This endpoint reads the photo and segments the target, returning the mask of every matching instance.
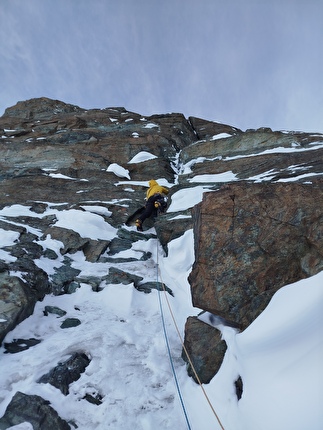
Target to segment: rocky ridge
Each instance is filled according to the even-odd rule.
[[[244,329],[264,310],[274,293],[285,284],[319,273],[323,266],[323,226],[321,208],[323,200],[322,163],[323,135],[297,132],[286,132],[264,129],[243,131],[231,126],[177,114],[156,115],[145,117],[122,108],[93,109],[87,110],[55,100],[41,98],[18,103],[6,110],[0,121],[2,132],[0,143],[1,188],[0,201],[0,231],[9,242],[0,244],[0,337],[6,353],[13,353],[33,346],[39,340],[19,339],[14,344],[6,342],[5,337],[17,324],[32,314],[36,303],[48,294],[72,294],[84,284],[90,285],[93,291],[100,291],[102,284],[132,284],[139,291],[146,293],[159,286],[154,282],[143,282],[143,278],[137,270],[124,270],[124,263],[150,262],[151,255],[143,250],[131,259],[122,257],[122,251],[129,249],[138,241],[157,237],[167,255],[169,242],[190,230],[194,231],[195,261],[189,278],[194,306],[219,316],[222,322]],[[194,317],[188,317],[185,328],[185,343],[201,381],[205,383],[210,381],[220,366],[225,348],[219,331]],[[169,210],[154,223],[149,221],[146,228],[154,226],[156,231],[141,234],[125,225],[129,216],[142,205],[147,183],[153,177],[170,187]],[[0,423],[0,429],[25,421],[26,417],[13,412],[17,401],[32,412],[41,398],[17,392]],[[78,252],[83,252],[87,262],[107,264],[107,274],[84,278],[71,264],[71,256]],[[77,218],[88,214],[97,215],[99,232],[84,238],[77,230]],[[69,377],[62,366],[43,378],[68,393]],[[200,189],[201,201],[184,208],[179,205],[181,195]],[[76,368],[73,378],[78,378],[91,359],[81,351],[71,366]],[[75,213],[75,225],[67,228],[63,221],[65,213]],[[44,259],[53,263],[53,273],[47,273],[38,262]],[[66,428],[67,423],[52,412],[56,428]],[[65,318],[63,327],[69,327],[82,322]],[[88,393],[87,399],[95,404],[101,399]],[[61,309],[46,309],[47,313],[61,313]],[[171,285],[166,285],[168,293],[176,295]],[[23,215],[15,209],[19,206],[25,208]]]

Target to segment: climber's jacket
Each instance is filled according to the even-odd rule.
[[[147,191],[146,196],[147,200],[156,194],[163,194],[167,195],[169,192],[169,190],[165,187],[162,186],[158,184],[156,180],[150,180],[149,183],[149,188]]]

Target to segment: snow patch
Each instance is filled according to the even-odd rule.
[[[118,164],[116,163],[111,163],[106,170],[107,172],[111,172],[115,174],[117,176],[122,178],[124,177],[130,179],[129,171]]]
[[[158,128],[160,127],[156,124],[154,123],[149,123],[147,124],[142,128],[145,128],[150,129],[154,128]]]
[[[237,177],[232,171],[228,171],[218,174],[209,174],[197,175],[190,179],[189,182],[194,183],[206,183],[231,182],[239,179]]]
[[[0,248],[13,245],[19,238],[20,237],[20,233],[18,232],[5,230],[0,228]]]
[[[101,206],[83,205],[80,207],[86,211],[110,217],[112,214],[113,213],[106,208]]]
[[[99,215],[74,209],[69,210],[65,210],[56,212],[57,221],[54,226],[70,229],[80,234],[81,237],[88,238],[96,240],[100,239],[103,240],[112,240],[116,235],[116,229],[109,224],[105,222],[103,218]]]
[[[213,135],[211,139],[210,140],[212,141],[225,138],[232,137],[232,135],[227,133],[218,133],[220,134]]]
[[[202,201],[203,193],[207,191],[215,191],[203,186],[197,186],[195,187],[182,189],[173,194],[171,199],[171,203],[167,211],[168,213],[187,210],[187,209],[191,208],[197,204]]]
[[[141,151],[132,158],[128,163],[129,164],[139,163],[147,161],[153,159],[158,158],[158,157],[146,151]]]

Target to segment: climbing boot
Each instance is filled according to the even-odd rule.
[[[141,231],[142,232],[143,230],[142,225],[142,221],[139,219],[138,218],[135,222],[136,228],[137,226],[137,231]]]

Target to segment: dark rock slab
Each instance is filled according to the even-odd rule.
[[[198,383],[198,378],[201,383],[209,383],[220,368],[226,349],[226,343],[221,339],[221,335],[220,331],[201,321],[196,317],[189,317],[186,322],[185,329],[185,336],[184,347],[182,353],[182,358],[187,364],[187,370],[189,375]],[[192,369],[191,362],[195,370]]]
[[[147,282],[143,283],[140,283],[135,286],[136,289],[145,293],[149,293],[152,291],[151,290],[155,289],[159,291],[164,291],[164,290],[170,294],[170,295],[174,296],[174,295],[171,289],[160,282]]]
[[[79,379],[84,371],[91,361],[85,353],[75,353],[67,360],[59,364],[48,373],[42,376],[37,382],[40,383],[48,383],[52,385],[57,388],[65,395],[69,394],[69,385],[73,382]]]
[[[108,274],[104,278],[107,283],[114,284],[122,284],[127,285],[133,283],[136,287],[143,279],[142,277],[128,272],[126,272],[117,268],[111,267]]]
[[[66,315],[66,311],[63,310],[58,307],[54,306],[45,306],[44,311],[44,315],[47,316],[49,315],[47,314],[54,314],[58,316],[58,317],[62,317],[62,316]]]
[[[110,241],[106,240],[99,240],[89,239],[87,243],[85,245],[83,249],[83,252],[85,256],[86,260],[93,263],[98,261],[100,257],[107,249],[110,243]]]
[[[92,394],[88,393],[87,392],[83,398],[83,399],[87,400],[90,403],[95,405],[99,405],[98,406],[102,404],[102,401],[103,397],[98,393]]]
[[[117,238],[112,239],[111,243],[109,245],[108,255],[114,255],[131,248],[133,243],[130,239],[115,237]]]
[[[72,282],[76,282],[77,277],[81,271],[72,267],[71,266],[71,260],[66,255],[64,259],[64,264],[56,269],[54,274],[51,277],[51,290],[54,295],[59,295],[64,294],[68,292]]]
[[[19,323],[32,314],[37,298],[29,289],[20,278],[11,276],[5,272],[0,272],[0,317],[1,321],[0,328],[0,344],[7,333],[13,329]]]
[[[59,416],[57,412],[51,407],[49,402],[45,400],[41,397],[36,395],[28,395],[18,391],[13,397],[6,410],[4,416],[0,420],[0,430],[5,430],[12,426],[14,426],[28,421],[33,427],[34,430],[70,430],[71,428],[69,424],[61,418]]]
[[[81,324],[81,321],[77,318],[68,318],[64,320],[60,326],[60,328],[62,328],[63,329],[76,327]]]
[[[31,338],[27,339],[23,339],[19,338],[20,339],[14,339],[12,342],[8,343],[4,343],[5,353],[17,353],[28,349],[31,347],[36,345],[40,343],[42,341],[39,339]]]

